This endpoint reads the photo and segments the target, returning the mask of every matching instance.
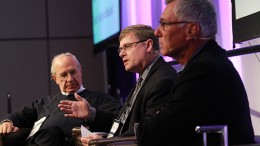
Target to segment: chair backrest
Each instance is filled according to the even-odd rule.
[[[215,125],[213,126],[197,126],[195,129],[196,132],[198,133],[202,133],[203,135],[203,146],[207,146],[207,134],[210,133],[217,133],[221,134],[221,146],[228,146],[228,132],[227,125]]]
[[[218,133],[222,135],[221,142],[222,140],[221,144],[223,144],[220,146],[228,146],[228,132],[227,127],[226,125],[215,125],[211,126],[197,126],[195,129],[196,132],[199,133],[203,134],[203,145],[206,146],[207,146],[207,134],[210,133]],[[255,142],[257,142],[253,144],[249,144],[233,145],[229,145],[230,146],[260,146],[260,136],[255,136]]]

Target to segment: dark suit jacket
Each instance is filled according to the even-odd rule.
[[[164,61],[162,57],[160,57],[154,64],[151,69],[145,80],[143,81],[143,85],[138,94],[132,110],[125,123],[121,134],[124,135],[134,135],[134,123],[138,123],[142,120],[147,119],[154,115],[167,100],[170,92],[171,87],[174,83],[177,77],[176,71],[174,70],[172,66]],[[119,113],[121,113],[126,107],[128,103],[133,91],[129,94],[128,99],[121,109]]]
[[[68,118],[64,117],[64,113],[58,109],[58,105],[61,100],[69,100],[76,101],[74,95],[65,96],[60,93],[59,92],[56,96],[52,97],[47,97],[39,99],[33,101],[31,105],[25,106],[13,113],[6,116],[4,119],[8,119],[12,121],[16,127],[32,127],[35,121],[39,119],[44,116],[48,116],[48,117],[43,124],[40,129],[43,129],[48,127],[57,126],[61,129],[66,138],[72,138],[72,128],[77,127],[86,122],[83,120],[72,118]],[[96,117],[94,123],[87,123],[90,127],[91,131],[104,131],[108,132],[112,124],[113,120],[117,115],[117,113],[121,106],[119,102],[109,95],[101,92],[93,92],[86,89],[78,94],[86,99],[92,107],[96,108]],[[106,121],[102,120],[99,120],[101,117],[106,119]]]
[[[191,146],[202,145],[202,137],[194,131],[196,126],[211,125],[228,125],[229,144],[235,144],[252,143],[254,140],[254,134],[251,121],[247,96],[244,86],[234,66],[226,56],[226,51],[220,48],[215,41],[211,40],[190,60],[178,78],[172,92],[172,96],[166,105],[154,119],[150,120],[144,121],[139,125],[138,134],[138,141],[140,145],[151,146],[156,145]],[[213,137],[213,143],[217,140]]]

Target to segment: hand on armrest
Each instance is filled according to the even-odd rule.
[[[21,129],[17,132],[13,132],[5,135],[1,134],[1,139],[0,139],[3,145],[0,146],[18,146],[25,145],[26,139],[28,136],[31,130],[31,128],[19,128]]]

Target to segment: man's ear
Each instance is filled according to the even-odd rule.
[[[146,45],[147,52],[152,52],[153,50],[153,41],[150,39],[148,39]]]
[[[192,24],[188,24],[187,30],[186,34],[187,32],[187,36],[186,39],[188,40],[195,39],[199,38],[200,32],[200,26],[196,23],[190,23]]]
[[[52,75],[51,77],[51,81],[52,80],[56,82],[56,76]]]

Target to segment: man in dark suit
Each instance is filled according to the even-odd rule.
[[[72,128],[79,127],[82,123],[86,124],[94,131],[106,131],[108,132],[113,122],[113,117],[116,117],[118,109],[121,107],[119,101],[107,94],[99,92],[95,92],[85,89],[82,85],[82,74],[81,65],[73,54],[69,53],[63,53],[54,57],[51,68],[52,79],[59,85],[61,92],[56,95],[34,100],[31,105],[25,106],[13,113],[6,116],[0,126],[0,133],[6,134],[19,131],[19,128],[29,127],[33,129],[27,140],[27,146],[55,146],[74,145],[72,142]],[[87,104],[86,108],[89,109],[85,116],[85,119],[67,118],[58,106],[61,100],[67,100],[74,101],[79,98],[85,100]],[[100,117],[106,117],[106,121],[102,122],[95,122]]]
[[[226,51],[221,48],[214,40],[217,31],[216,16],[213,6],[208,0],[168,0],[167,5],[161,16],[160,25],[156,30],[155,34],[159,39],[162,54],[174,58],[183,66],[181,71],[173,88],[170,99],[164,107],[151,119],[142,121],[139,125],[137,132],[138,140],[139,145],[150,146],[163,146],[167,145],[178,146],[202,146],[202,135],[195,133],[195,126],[228,125],[228,132],[229,144],[245,144],[254,142],[254,133],[251,121],[248,101],[246,91],[238,73],[231,62],[226,56]],[[216,135],[209,135],[208,140],[217,145],[221,144]]]
[[[144,25],[134,25],[128,27],[121,31],[119,38],[120,44],[119,51],[119,55],[122,59],[126,71],[134,72],[139,74],[138,82],[142,78],[141,83],[138,83],[134,89],[130,93],[127,100],[124,104],[119,113],[118,117],[116,118],[108,136],[108,137],[119,136],[134,135],[134,124],[138,123],[142,120],[146,119],[150,119],[161,107],[167,101],[170,91],[171,87],[174,83],[177,76],[176,71],[172,67],[172,66],[165,62],[159,54],[159,48],[158,39],[153,35],[154,31],[150,26]],[[96,139],[102,137],[95,134],[90,135],[81,139],[83,143],[87,144],[91,139]],[[79,109],[75,113],[85,111]],[[118,127],[114,125],[119,125]]]

